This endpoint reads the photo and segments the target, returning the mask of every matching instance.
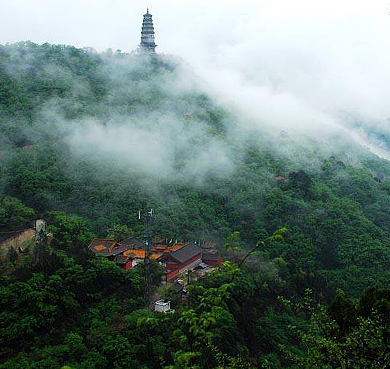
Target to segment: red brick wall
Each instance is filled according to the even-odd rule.
[[[220,257],[216,260],[204,260],[202,259],[203,262],[208,265],[211,266],[217,267],[221,265],[223,261],[222,257]]]
[[[180,270],[181,269],[185,267],[195,261],[201,258],[201,253],[199,253],[193,257],[186,262],[182,264],[179,265]]]
[[[132,260],[131,260],[127,262],[126,262],[123,267],[123,270],[126,271],[130,269],[132,269]]]
[[[184,263],[180,264],[171,264],[167,263],[166,266],[167,272],[168,270],[167,276],[167,280],[170,280],[179,274],[181,270],[190,264],[197,260],[201,258],[201,253],[199,253]]]
[[[179,269],[175,269],[177,270],[170,271],[167,275],[167,281],[168,281],[175,277],[179,274]]]

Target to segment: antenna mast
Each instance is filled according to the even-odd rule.
[[[144,215],[145,219],[145,226],[146,232],[144,237],[145,241],[144,240],[145,254],[144,262],[145,272],[145,279],[146,289],[145,293],[148,305],[150,300],[151,280],[151,275],[150,254],[150,250],[152,242],[151,223],[153,215],[153,209],[149,209]],[[138,211],[138,219],[141,220],[141,211]]]

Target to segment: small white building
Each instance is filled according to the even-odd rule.
[[[155,302],[155,311],[160,312],[169,312],[170,310],[170,301],[160,300],[159,300]]]

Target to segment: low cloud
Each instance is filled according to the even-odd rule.
[[[290,1],[248,0],[239,2],[215,0],[186,1],[185,7],[179,0],[156,0],[151,9],[156,30],[157,52],[178,55],[190,65],[203,82],[196,82],[219,103],[235,112],[239,129],[231,131],[235,139],[250,135],[254,131],[261,132],[266,131],[276,135],[282,130],[324,141],[329,137],[328,145],[332,145],[332,136],[341,135],[383,157],[388,158],[388,148],[380,133],[389,134],[390,100],[389,38],[390,30],[389,14],[390,6],[385,0],[370,2],[359,0],[316,2],[306,0]],[[36,3],[20,0],[4,5],[0,30],[1,43],[29,39],[41,43],[46,42],[90,46],[102,51],[108,48],[130,51],[136,49],[139,42],[142,15],[145,11],[143,4],[131,4],[123,0],[91,2],[87,0],[63,4],[57,1],[42,0]],[[135,139],[139,142],[153,142],[162,155],[153,159],[143,155],[153,169],[160,162],[171,162],[179,140],[172,131],[165,136],[158,130],[145,132],[137,126],[138,131],[123,132],[124,128],[116,128],[119,133],[107,132],[108,128],[96,128],[97,122],[86,124],[100,136]],[[187,66],[167,88],[179,97],[181,90],[192,90],[194,82]],[[193,169],[204,154],[221,148],[221,142],[215,141],[194,157]],[[84,132],[75,133],[74,142],[83,135],[94,137],[84,126]],[[124,94],[138,92],[122,85],[118,91]],[[221,163],[227,162],[228,155],[221,154]],[[168,165],[165,173],[172,175],[172,166]],[[144,152],[134,142],[135,152]],[[188,145],[185,134],[181,141]],[[127,70],[118,64],[118,70]]]
[[[158,118],[154,113],[152,116],[127,119],[119,125],[102,124],[93,120],[87,120],[77,123],[72,134],[66,139],[74,151],[95,161],[101,161],[105,163],[112,161],[112,165],[135,173],[148,175],[158,179],[175,180],[202,182],[205,176],[211,173],[219,175],[226,175],[231,173],[234,166],[229,156],[229,151],[221,140],[208,138],[200,126],[190,126],[188,122],[180,121],[175,116]],[[153,119],[153,126],[149,123]]]

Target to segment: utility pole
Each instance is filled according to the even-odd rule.
[[[144,238],[145,256],[144,260],[145,276],[145,281],[146,289],[145,293],[147,302],[149,304],[150,297],[151,291],[151,272],[150,253],[150,249],[152,244],[152,240],[151,223],[153,215],[153,209],[147,210],[144,216],[145,222],[145,230],[146,230]],[[138,213],[138,219],[141,220],[141,210]]]

